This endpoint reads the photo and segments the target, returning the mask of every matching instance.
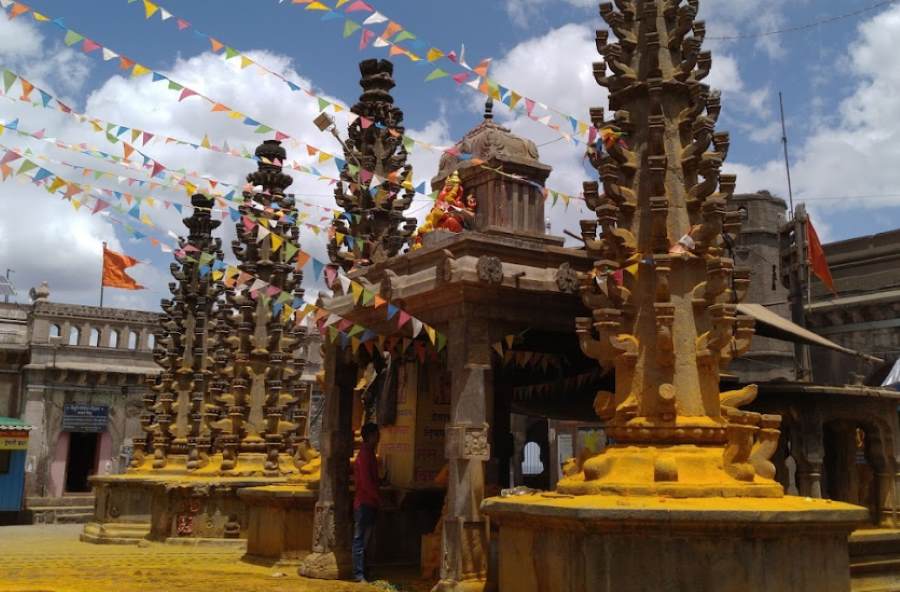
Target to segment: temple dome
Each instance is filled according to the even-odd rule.
[[[515,135],[509,129],[494,122],[492,112],[493,100],[488,99],[485,110],[484,121],[467,133],[454,147],[453,153],[447,151],[441,156],[438,173],[432,180],[432,189],[439,189],[443,184],[445,179],[455,171],[461,171],[474,165],[468,158],[479,159],[489,163],[518,165],[508,172],[532,173],[529,177],[536,181],[543,183],[553,168],[540,162],[537,147],[533,141]],[[466,160],[459,157],[465,154]]]

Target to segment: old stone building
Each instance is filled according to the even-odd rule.
[[[46,285],[32,291],[32,304],[0,304],[0,415],[23,418],[32,427],[26,459],[26,486],[27,506],[34,512],[36,520],[54,520],[61,516],[76,519],[88,516],[93,505],[88,480],[89,475],[120,472],[128,462],[131,439],[141,434],[139,415],[145,390],[144,378],[159,371],[151,356],[159,315],[148,312],[50,302]]]
[[[884,364],[873,364],[860,359],[849,358],[829,352],[812,351],[813,376],[816,382],[828,384],[860,383],[872,386],[879,386],[900,354],[900,253],[900,229],[888,232],[854,238],[823,245],[838,294],[833,294],[820,282],[814,278],[811,285],[810,301],[806,305],[806,314],[810,327],[818,333],[846,347],[864,352],[883,359]]]

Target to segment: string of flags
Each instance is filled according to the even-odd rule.
[[[430,71],[424,80],[428,82],[449,77],[459,85],[464,84],[486,96],[492,97],[514,111],[524,113],[528,118],[553,130],[574,144],[583,143],[593,125],[527,96],[490,78],[488,72],[491,60],[486,58],[473,67],[466,62],[464,45],[458,55],[455,51],[445,51],[430,45],[400,24],[376,9],[372,3],[361,0],[337,0],[334,9],[320,0],[292,0],[292,4],[305,5],[305,10],[322,14],[321,21],[344,20],[343,35],[345,39],[360,31],[359,46],[361,50],[369,46],[388,49],[389,56],[404,55],[417,65],[429,65],[445,60],[463,71],[453,74],[439,66]],[[399,44],[405,42],[424,55],[424,59]],[[361,23],[353,18],[354,13],[369,14]],[[380,35],[375,29],[381,25],[385,25]],[[563,123],[555,123],[554,119]]]
[[[296,257],[298,271],[312,262],[314,277],[323,277],[329,287],[334,286],[336,278],[352,296],[355,305],[377,309],[385,307],[386,320],[396,322],[395,329],[399,331],[409,324],[413,340],[424,333],[438,352],[446,345],[446,337],[431,326],[381,297],[361,284],[341,273],[339,268],[315,258],[291,241],[271,232],[266,218],[255,220],[245,215],[241,218],[245,231],[256,232],[258,242],[269,238],[273,254],[283,247],[280,255],[290,262]],[[63,199],[70,200],[76,211],[86,205],[86,199],[91,198],[96,200],[90,214],[96,214],[110,207],[110,203],[96,196],[90,195],[94,188],[70,181],[39,165],[19,151],[0,144],[5,153],[0,159],[0,175],[4,181],[11,176],[27,176],[33,183],[46,185],[47,192],[53,194],[64,189]],[[210,254],[208,261],[200,261],[201,266],[208,264],[214,280],[222,280],[226,286],[243,285],[252,280],[251,293],[263,290],[266,296],[280,298],[275,303],[285,307],[287,294],[279,296],[280,289],[241,271],[237,266],[214,260]],[[146,213],[137,204],[130,210],[117,210],[151,228],[157,227]],[[148,236],[135,230],[127,224],[122,224],[129,235],[140,240]],[[172,247],[150,236],[151,244],[160,248],[164,252],[172,252]],[[21,159],[17,170],[13,170],[11,163]]]
[[[592,385],[603,376],[604,372],[599,367],[583,373],[548,382],[513,388],[513,398],[518,401],[529,400],[538,397],[544,397],[550,395],[569,394],[573,391],[582,389],[587,385]]]
[[[239,56],[242,68],[251,65],[256,66],[262,73],[274,76],[286,83],[292,91],[302,91],[308,96],[317,100],[320,111],[324,111],[331,107],[334,113],[347,113],[350,123],[358,117],[345,105],[323,98],[307,88],[302,87],[290,81],[280,74],[251,59],[243,53],[206,33],[193,29],[195,35],[209,40],[213,52],[224,56],[226,61]],[[388,128],[389,132],[396,137],[401,137],[404,147],[411,152],[416,145],[456,156],[461,160],[477,160],[453,147],[440,147],[420,140],[394,129]],[[484,77],[492,91],[496,88],[502,88],[486,78],[489,59],[472,69],[465,63],[464,54],[457,60],[453,52],[445,53],[433,48],[428,52],[427,63],[446,57],[469,71]],[[189,22],[178,17],[157,3],[144,0],[144,17],[148,20],[158,14],[161,22],[175,19],[179,31],[189,31],[192,27]],[[397,47],[388,40],[394,36],[394,44],[409,39],[415,39],[415,36],[405,37],[403,28],[393,22],[388,24],[384,32],[374,40],[374,45]],[[584,199],[579,196],[574,196],[552,189],[545,189],[545,199],[551,199],[554,206],[560,198],[567,207],[572,199]],[[318,2],[294,1],[293,4],[306,4],[308,10],[327,10],[324,15],[335,15],[323,20],[344,18],[323,4]],[[588,144],[592,142],[596,129],[588,124],[579,121],[577,128],[588,135]],[[515,99],[512,105],[507,102],[507,106],[514,108],[523,97],[514,93],[490,95],[502,102],[502,96],[511,96]],[[532,114],[535,105],[547,106],[525,98],[524,105],[528,106],[528,116],[537,121],[542,121]],[[348,12],[372,9],[363,2],[358,2],[348,7]],[[416,192],[434,199],[435,193],[426,193],[424,181],[416,185]],[[450,75],[438,69],[425,79],[428,81]],[[347,22],[352,24],[350,33],[363,27],[348,17]],[[366,24],[377,24],[386,21],[379,18],[368,17]],[[360,117],[363,127],[378,123]],[[350,176],[356,177],[357,173],[351,164]],[[464,81],[458,75],[453,78],[460,83]],[[484,91],[481,85],[472,87]],[[544,187],[532,182],[544,192]],[[408,53],[416,58],[412,61],[420,61],[418,57]],[[569,115],[563,114],[567,119],[573,119]],[[137,0],[126,0],[131,4]],[[339,0],[338,7],[343,4]],[[343,167],[338,163],[339,170]],[[554,127],[559,132],[559,126]]]

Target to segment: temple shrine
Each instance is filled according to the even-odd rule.
[[[309,440],[309,388],[300,383],[306,325],[283,311],[304,301],[296,208],[282,166],[287,152],[273,139],[257,148],[258,170],[250,174],[232,247],[244,282],[221,277],[222,241],[213,237],[212,200],[197,194],[175,262],[155,357],[163,372],[152,379],[133,464],[125,474],[93,478],[97,514],[81,537],[92,542],[203,539],[247,546],[246,560],[292,566],[303,576],[325,579],[350,578],[353,488],[351,467],[364,422],[379,424],[383,505],[371,548],[375,564],[416,565],[437,590],[849,590],[848,534],[865,522],[896,525],[896,416],[867,442],[880,453],[879,505],[874,515],[861,507],[820,499],[813,468],[799,460],[794,470],[804,497],[786,496],[786,424],[792,443],[814,441],[800,432],[817,386],[769,381],[751,385],[727,373],[729,364],[749,351],[755,333],[825,344],[788,322],[778,323],[742,301],[751,290],[750,270],[736,263],[742,216],[731,201],[737,179],[720,171],[729,149],[729,134],[714,130],[721,108],[720,95],[703,83],[712,65],[696,0],[633,0],[599,6],[617,41],[598,30],[595,79],[610,90],[609,109],[593,108],[589,160],[600,180],[584,183],[584,198],[596,217],[582,221],[576,248],[547,233],[544,184],[551,172],[533,143],[494,121],[491,99],[480,122],[443,155],[431,184],[436,196],[421,224],[407,213],[415,198],[403,135],[403,112],[393,99],[393,67],[386,59],[361,62],[361,92],[343,143],[344,165],[333,195],[340,211],[330,226],[326,285],[309,320],[322,334],[324,409],[318,451]],[[564,464],[548,453],[550,421],[602,429],[603,445],[574,448]],[[524,416],[544,423],[539,460],[551,477],[522,482]],[[826,391],[843,404],[860,396],[883,413],[883,393],[849,388]],[[805,561],[791,560],[795,548],[803,548]]]

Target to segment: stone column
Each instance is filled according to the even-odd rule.
[[[445,518],[442,539],[441,578],[434,591],[484,590],[487,573],[489,534],[488,523],[479,510],[484,496],[485,462],[490,459],[489,430],[489,412],[493,405],[493,381],[487,323],[464,316],[448,328],[448,370],[451,375],[451,416],[445,432],[445,451],[449,468],[449,479],[447,497],[447,514]]]
[[[816,498],[822,498],[822,487],[821,482],[824,457],[824,428],[820,417],[806,418],[798,424],[798,434],[792,434],[793,441],[792,454],[796,462],[796,474],[798,491],[800,496]]]
[[[319,495],[315,508],[313,530],[312,553],[305,558],[299,569],[300,575],[321,579],[349,578],[352,574],[351,544],[352,538],[352,501],[349,490],[350,478],[350,458],[353,446],[352,418],[352,398],[357,372],[356,366],[336,346],[327,345],[324,364],[327,380],[320,440],[321,450],[321,473]]]

